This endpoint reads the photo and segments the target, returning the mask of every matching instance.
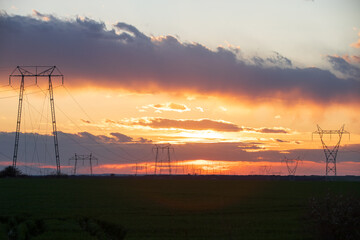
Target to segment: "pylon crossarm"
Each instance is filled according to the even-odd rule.
[[[61,77],[62,85],[64,82],[64,76],[56,66],[17,66],[9,76],[9,85],[11,85],[11,79],[14,77],[35,77],[36,79],[39,77]],[[42,71],[38,73],[38,69],[42,70]]]
[[[83,165],[84,165],[84,161],[89,161],[90,173],[92,176],[93,172],[92,165],[92,161],[96,160],[98,165],[98,159],[92,155],[92,153],[89,155],[84,154],[80,154],[80,155],[75,153],[73,157],[69,158],[69,161],[75,161],[74,166],[74,175],[76,174],[77,166],[77,162],[78,160],[83,161]]]

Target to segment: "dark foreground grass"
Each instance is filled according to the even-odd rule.
[[[172,177],[123,177],[121,178],[33,178],[0,179],[0,239],[92,239],[275,239],[316,239],[316,230],[310,217],[309,199],[323,197],[330,193],[336,195],[352,195],[356,198],[360,197],[360,182],[285,181],[248,180],[233,178]]]

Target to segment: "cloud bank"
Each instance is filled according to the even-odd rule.
[[[170,119],[158,117],[146,117],[144,118],[134,118],[121,121],[117,121],[109,119],[105,119],[105,123],[110,124],[115,124],[125,126],[140,126],[149,127],[155,129],[171,129],[194,130],[209,130],[223,132],[242,132],[240,131],[254,132],[268,134],[266,133],[279,134],[286,134],[290,133],[290,129],[286,129],[281,127],[266,128],[268,127],[256,128],[239,126],[233,123],[222,120],[202,119]]]
[[[145,143],[141,141],[135,141],[130,137],[120,133],[113,133],[109,136],[99,135],[93,135],[87,132],[82,132],[77,134],[73,134],[58,132],[61,164],[64,169],[73,165],[67,160],[75,154],[91,154],[99,159],[99,165],[111,165],[113,169],[108,169],[107,172],[111,172],[117,170],[114,168],[137,163],[146,163],[153,164],[155,160],[155,155],[153,151],[153,144]],[[178,145],[173,145],[175,153],[173,160],[179,161],[200,160],[227,161],[235,164],[238,162],[266,162],[270,165],[273,163],[278,163],[282,161],[284,157],[284,153],[274,150],[266,149],[261,142],[233,142],[231,143],[189,143]],[[53,136],[28,133],[20,133],[20,139],[18,159],[19,166],[23,169],[24,164],[36,168],[47,166],[50,170],[55,167],[55,160],[53,144]],[[11,164],[15,134],[13,133],[0,132],[0,168]],[[322,149],[299,149],[287,151],[286,156],[300,156],[302,160],[325,165],[324,160],[325,157]],[[359,150],[360,145],[347,145],[340,148],[337,160],[338,163],[348,162],[359,163]],[[345,174],[344,169],[338,170],[341,174]],[[311,174],[311,172],[304,171],[305,174]],[[353,173],[358,174],[355,170]]]
[[[293,66],[291,60],[276,53],[270,58],[257,57],[252,59],[241,59],[234,50],[219,47],[215,51],[197,43],[184,43],[171,36],[151,37],[146,35],[130,24],[119,22],[113,25],[112,29],[107,29],[104,23],[87,18],[61,19],[51,15],[47,15],[34,11],[34,16],[10,16],[3,12],[0,16],[0,67],[11,69],[18,65],[57,65],[65,75],[67,84],[80,87],[89,86],[94,86],[114,89],[121,88],[139,92],[153,92],[164,91],[177,94],[190,92],[204,95],[227,96],[237,100],[258,103],[274,99],[279,100],[286,104],[297,102],[308,102],[322,105],[332,103],[348,104],[360,102],[360,88],[359,71],[349,62],[341,62],[337,59],[328,59],[338,71],[350,71],[346,79],[339,78],[329,71],[316,68],[298,68]],[[1,76],[4,80],[8,76]]]

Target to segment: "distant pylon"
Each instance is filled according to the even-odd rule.
[[[288,159],[285,155],[284,158],[282,161],[283,162],[287,163],[286,164],[289,175],[290,176],[294,176],[296,172],[298,165],[299,160],[300,162],[300,157],[298,156],[297,158],[293,159]]]
[[[16,128],[14,150],[13,157],[13,167],[16,167],[17,161],[18,150],[20,130],[23,98],[23,94],[25,89],[25,79],[30,77],[35,79],[35,84],[37,84],[37,78],[48,78],[48,89],[50,97],[50,101],[53,131],[55,152],[57,174],[60,175],[60,160],[58,142],[56,122],[55,114],[54,97],[53,92],[52,77],[57,77],[61,78],[62,85],[64,81],[64,77],[56,66],[17,66],[9,76],[9,84],[10,86],[13,78],[21,77],[20,86],[18,109],[17,120]]]
[[[170,176],[171,174],[171,163],[170,148],[173,152],[175,148],[171,147],[171,144],[163,145],[159,145],[155,144],[154,148],[153,146],[153,151],[155,151],[155,167],[154,172],[155,176],[158,171],[161,175],[161,170],[164,168],[168,168],[168,172]],[[158,170],[159,167],[159,171]]]
[[[271,170],[271,166],[265,165],[263,166],[262,166],[259,168],[260,174],[265,175],[269,175]]]
[[[70,161],[74,161],[74,175],[76,175],[77,167],[77,162],[78,160],[83,161],[83,165],[84,163],[84,161],[89,161],[90,170],[90,174],[93,175],[93,171],[92,166],[93,166],[92,161],[96,161],[97,165],[98,163],[98,159],[91,154],[93,153],[91,153],[88,155],[80,155],[75,153],[73,157],[69,158],[69,164],[70,162]]]
[[[142,173],[143,175],[145,170],[145,175],[147,175],[147,163],[144,165],[140,165],[137,163],[134,164],[136,165],[132,167],[132,170],[135,171],[135,174],[133,175],[137,176],[138,172],[141,171],[142,171]]]
[[[318,131],[313,132],[313,134],[319,134],[322,144],[326,159],[326,176],[328,176],[332,173],[335,177],[337,175],[336,160],[337,155],[342,137],[343,134],[349,134],[349,138],[350,137],[350,133],[344,130],[344,125],[338,130],[325,130],[321,129],[319,125],[317,125]],[[336,145],[332,148],[329,148],[325,143],[323,137],[324,134],[329,134],[331,140],[331,134],[338,134],[338,141]]]

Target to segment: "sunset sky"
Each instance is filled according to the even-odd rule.
[[[344,124],[350,135],[344,134],[338,156],[337,175],[360,175],[360,1],[311,0],[203,1],[145,1],[66,1],[30,1],[2,0],[0,6],[0,168],[11,165],[15,135],[19,88],[18,78],[8,87],[9,76],[16,66],[40,65],[55,66],[66,76],[64,86],[57,78],[53,79],[62,172],[70,173],[73,163],[67,160],[75,154],[94,154],[99,160],[94,173],[134,173],[136,164],[140,173],[154,173],[154,144],[172,144],[173,172],[197,174],[288,174],[284,158],[300,158],[297,175],[325,175],[325,158],[319,135],[311,135],[317,128],[337,130]],[[45,78],[35,85],[33,79],[26,79],[21,129],[18,165],[23,171],[33,174],[49,173],[55,167],[49,99]],[[338,135],[323,137],[330,147],[337,143]],[[81,164],[79,173],[88,173],[88,163]],[[166,155],[162,150],[159,157],[165,161]]]

